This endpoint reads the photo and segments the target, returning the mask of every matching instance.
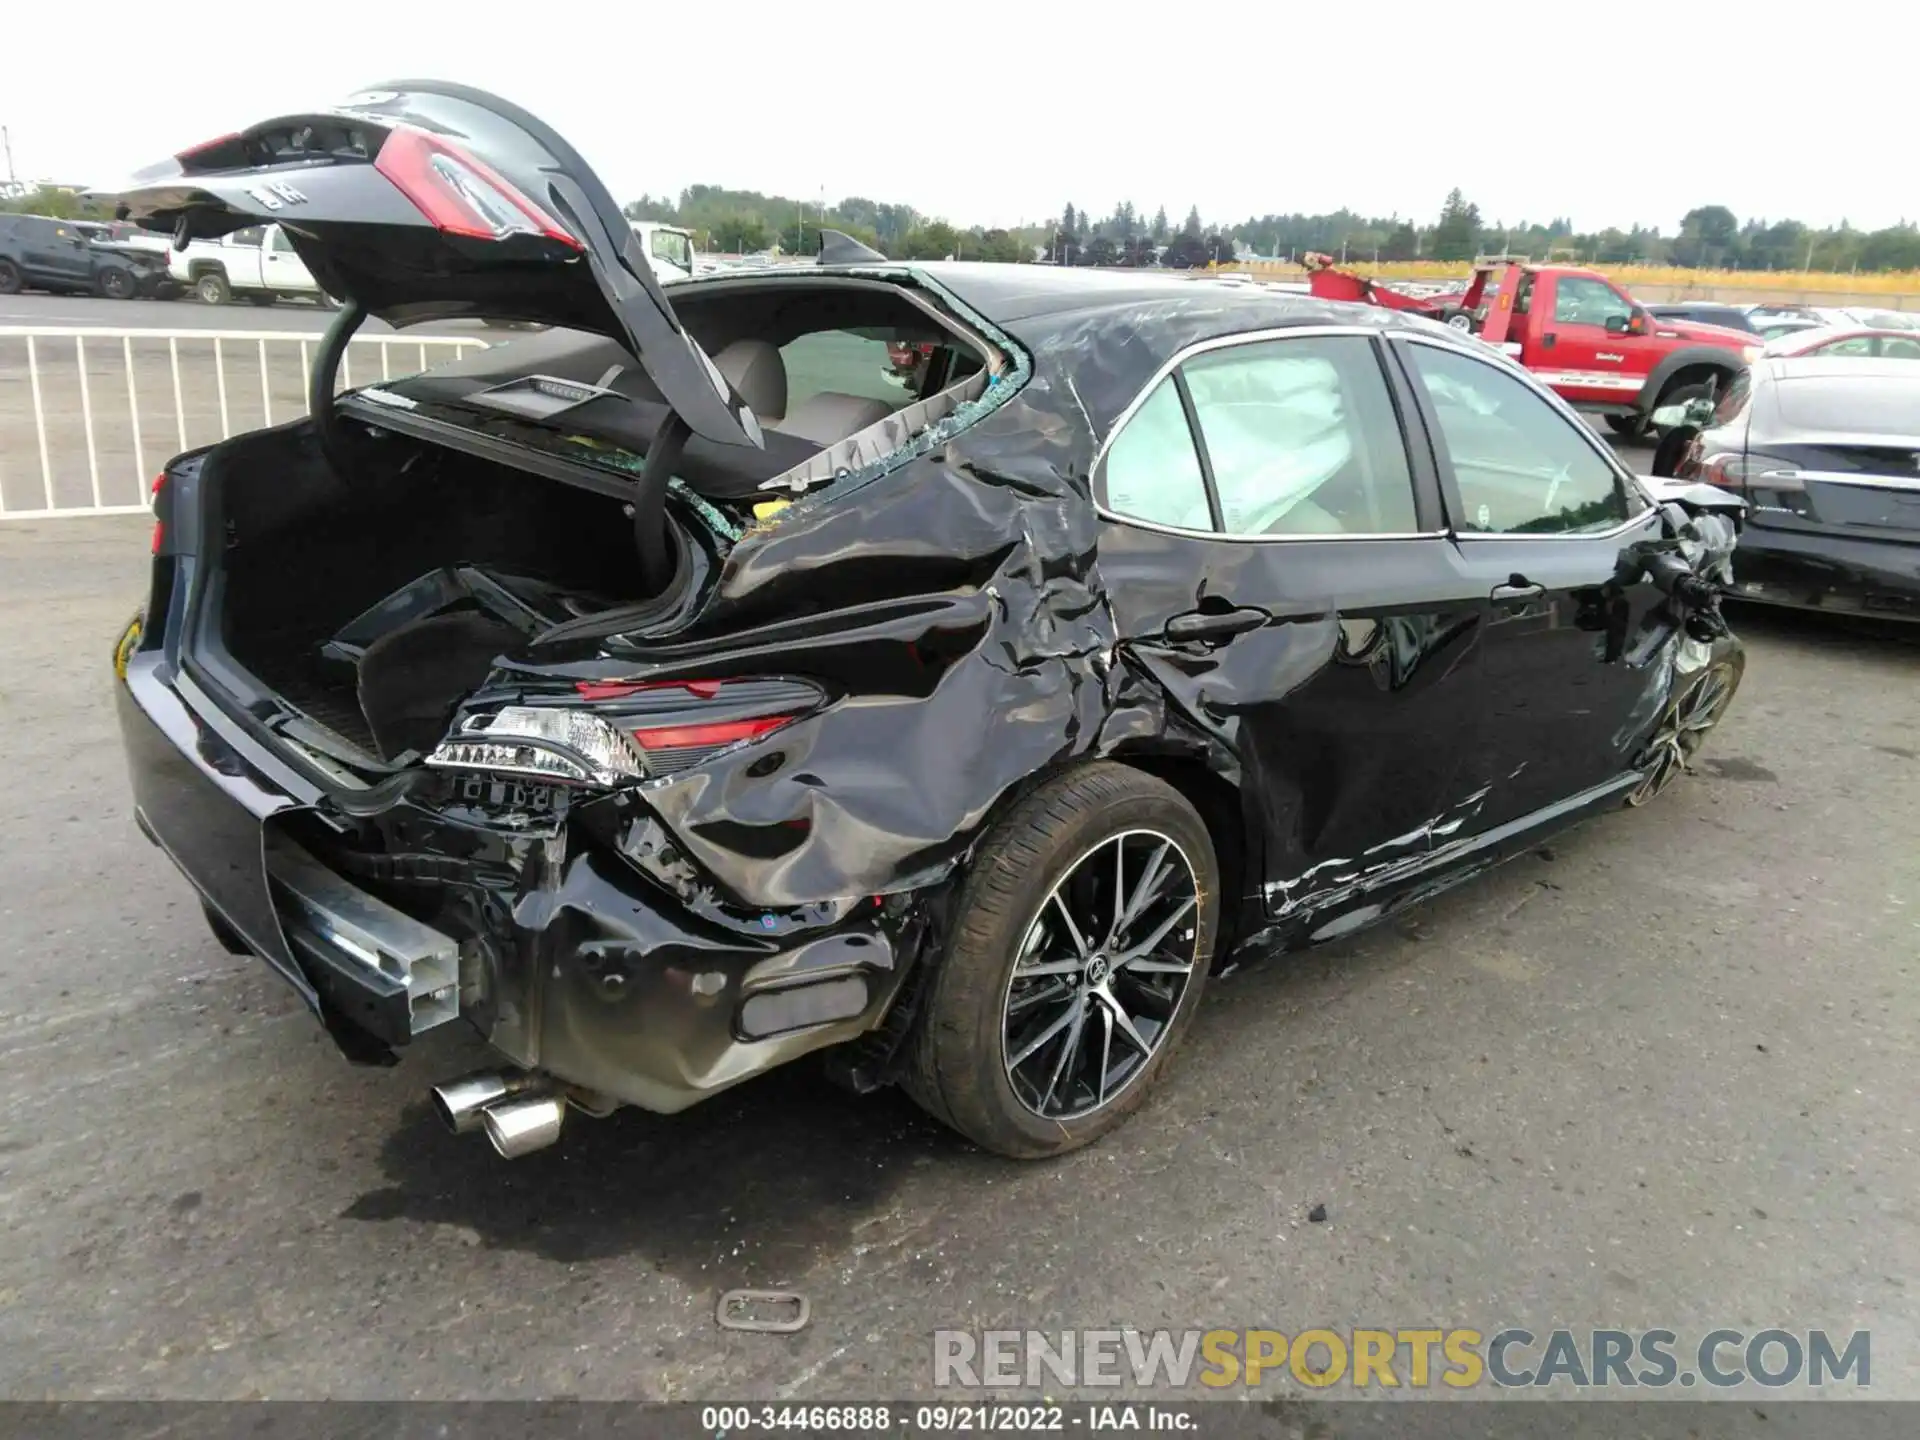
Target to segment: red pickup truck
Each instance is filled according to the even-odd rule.
[[[1760,353],[1758,337],[1742,331],[1652,316],[1600,273],[1582,267],[1529,264],[1523,257],[1490,257],[1480,260],[1466,289],[1420,296],[1403,293],[1338,268],[1329,256],[1305,256],[1311,293],[1322,298],[1372,303],[1420,314],[1469,330],[1511,356],[1577,408],[1602,414],[1615,433],[1630,436],[1645,432],[1655,409],[1720,391]]]

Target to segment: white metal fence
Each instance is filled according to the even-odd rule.
[[[0,520],[141,512],[147,508],[153,475],[170,456],[260,426],[281,423],[306,413],[311,356],[322,335],[289,331],[117,330],[64,327],[0,326]],[[337,390],[412,373],[488,343],[478,336],[355,335],[335,379]]]

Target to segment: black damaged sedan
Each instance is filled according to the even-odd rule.
[[[1193,1019],[1208,972],[1245,947],[1326,940],[1416,902],[1593,811],[1647,800],[1671,782],[1735,693],[1744,660],[1717,612],[1741,502],[1708,486],[1653,495],[1552,395],[1477,340],[1389,313],[1205,280],[1015,266],[891,264],[838,244],[819,267],[656,283],[609,193],[559,135],[505,102],[461,87],[413,80],[251,127],[147,172],[118,198],[146,226],[199,237],[273,219],[343,310],[316,358],[310,418],[178,457],[158,484],[151,596],[115,656],[138,823],[196,886],[219,941],[275,967],[353,1060],[387,1064],[418,1033],[461,1020],[492,1043],[499,1067],[437,1088],[444,1118],[515,1156],[556,1140],[568,1111],[675,1110],[815,1051],[856,1091],[895,1082],[983,1147],[1027,1158],[1085,1145],[1140,1105]],[[483,315],[552,327],[431,371],[335,396],[340,351],[367,313],[396,324]]]

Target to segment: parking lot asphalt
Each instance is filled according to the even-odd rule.
[[[1920,1397],[1913,1259],[1920,1250],[1914,1037],[1920,1030],[1920,644],[1811,619],[1741,613],[1752,656],[1742,695],[1694,774],[1648,810],[1603,817],[1379,930],[1240,970],[1212,987],[1180,1064],[1134,1121],[1101,1145],[1054,1163],[1021,1166],[972,1151],[893,1093],[856,1100],[794,1070],[668,1119],[632,1112],[571,1127],[559,1147],[510,1164],[430,1118],[425,1087],[477,1062],[476,1047],[434,1037],[393,1071],[348,1068],[279,981],[215,946],[186,885],[134,829],[110,705],[110,647],[142,584],[147,537],[137,517],[0,525],[0,854],[0,1395],[11,1397],[908,1397],[927,1393],[936,1327],[1467,1326],[1871,1329],[1874,1395]],[[789,1336],[727,1333],[713,1323],[720,1291],[771,1283],[809,1296],[812,1323]]]

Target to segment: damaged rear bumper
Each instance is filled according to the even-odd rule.
[[[606,1100],[670,1113],[810,1051],[859,1039],[882,1025],[897,997],[912,949],[904,896],[749,915],[685,902],[633,864],[607,837],[632,830],[563,813],[544,828],[487,816],[477,805],[439,810],[403,797],[379,817],[377,833],[327,811],[325,797],[184,678],[167,672],[156,651],[134,655],[116,695],[139,823],[247,947],[293,987],[350,1059],[386,1063],[419,1031],[464,1018],[517,1068]],[[591,802],[613,805],[645,826],[644,808],[626,796]]]
[[[1750,524],[1738,542],[1736,580],[1728,593],[1732,598],[1761,603],[1891,619],[1920,620],[1920,543],[1865,539]]]

